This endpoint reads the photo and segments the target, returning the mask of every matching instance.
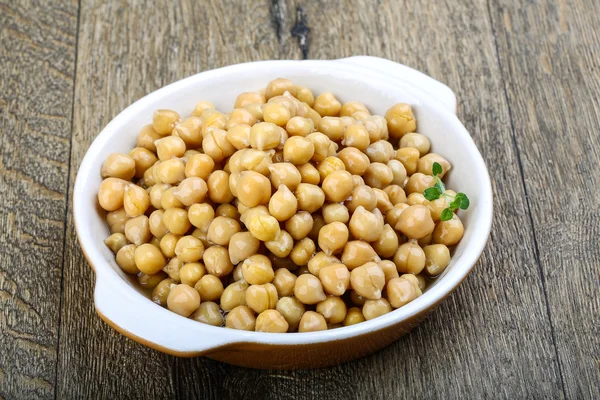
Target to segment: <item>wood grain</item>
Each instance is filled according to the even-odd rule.
[[[0,398],[45,398],[53,396],[55,383],[56,347],[58,339],[62,260],[70,138],[77,9],[77,3],[33,1],[29,4],[0,0],[0,124]]]
[[[598,54],[600,39],[600,3],[593,1],[529,2],[521,7],[510,1],[493,0],[491,10],[498,41],[500,60],[513,123],[513,133],[520,152],[520,159],[536,241],[536,252],[548,299],[565,392],[567,398],[600,398],[600,280],[597,275],[600,270],[598,239],[600,235],[600,200],[597,196],[600,178],[597,172],[600,161],[599,139],[600,111],[597,100],[600,96],[600,58]]]

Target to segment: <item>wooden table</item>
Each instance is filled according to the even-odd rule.
[[[600,398],[600,172],[600,106],[600,2],[595,0],[357,1],[262,0],[252,1],[167,1],[156,4],[110,0],[0,1],[0,398],[236,398],[310,399],[393,398]],[[459,115],[482,152],[493,179],[495,218],[490,241],[475,271],[431,317],[409,335],[377,354],[334,368],[300,371],[263,371],[238,368],[202,358],[182,359],[155,352],[116,333],[96,316],[92,300],[94,277],[76,242],[71,207],[73,182],[84,153],[98,132],[124,107],[161,86],[204,70],[247,61],[269,59],[336,58],[361,54],[387,57],[420,70],[448,84],[459,96]]]

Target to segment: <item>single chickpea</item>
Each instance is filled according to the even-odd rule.
[[[313,132],[306,137],[306,139],[310,140],[313,144],[315,150],[311,160],[315,162],[320,162],[329,156],[330,148],[332,142],[327,136],[320,132]]]
[[[264,205],[260,205],[255,207],[249,208],[242,213],[241,212],[240,220],[243,224],[248,225],[251,219],[255,217],[256,216],[263,215],[267,216],[270,215],[268,211],[267,207],[263,206]]]
[[[409,147],[418,149],[421,157],[422,157],[428,153],[430,149],[430,141],[426,136],[419,133],[411,132],[403,135],[399,143],[399,147],[403,148]]]
[[[372,212],[366,210],[363,206],[359,206],[352,215],[349,225],[350,232],[354,238],[361,239],[370,242],[377,240],[381,235],[383,231],[383,217],[378,209],[376,209]]]
[[[150,230],[149,218],[143,215],[127,220],[125,224],[124,233],[128,241],[134,245],[139,246],[151,240],[152,234]]]
[[[205,154],[195,154],[189,157],[184,171],[186,177],[197,177],[205,180],[206,181],[210,175],[214,171],[215,164],[214,160],[209,156]]]
[[[412,275],[416,277],[419,290],[424,291],[427,285],[427,281],[424,275],[422,274],[418,274],[420,275]]]
[[[175,126],[181,119],[180,115],[176,112],[171,110],[166,110],[160,109],[154,112],[152,125],[154,130],[159,134],[164,136],[165,135],[171,134]]]
[[[200,305],[197,310],[193,312],[190,316],[190,318],[198,322],[204,323],[210,325],[219,327],[223,326],[224,320],[219,305],[214,302],[203,301]]]
[[[278,235],[280,231],[279,223],[276,218],[270,215],[258,215],[251,218],[246,225],[247,229],[249,230],[254,237],[264,242],[274,240]]]
[[[231,237],[236,233],[241,232],[241,227],[237,220],[231,218],[218,216],[211,223],[208,229],[207,236],[208,242],[223,246],[228,246],[230,242]]]
[[[246,105],[255,103],[264,104],[266,101],[265,95],[261,93],[257,92],[244,92],[237,96],[234,106],[236,108],[241,108],[246,106]]]
[[[296,86],[296,94],[295,96],[299,101],[307,104],[307,106],[312,107],[314,103],[314,96],[312,92],[309,88],[297,85]]]
[[[179,258],[175,257],[173,257],[168,261],[166,265],[163,269],[164,272],[168,274],[168,276],[176,282],[179,283],[181,282],[180,273],[181,268],[183,267],[183,263]]]
[[[386,163],[392,159],[394,155],[394,149],[392,145],[389,141],[385,140],[380,140],[370,144],[365,151],[365,153],[368,157],[371,162]]]
[[[247,259],[257,253],[261,242],[253,236],[250,232],[235,232],[230,238],[228,245],[228,251],[231,262],[235,265]]]
[[[277,257],[283,258],[288,256],[292,250],[294,245],[294,241],[292,237],[288,232],[284,230],[280,230],[279,234],[273,240],[264,242],[267,249]]]
[[[386,285],[391,279],[399,277],[399,272],[398,274],[397,268],[394,262],[390,260],[382,260],[382,261],[378,263],[378,264],[383,271],[385,276]]]
[[[381,212],[381,213],[385,215],[389,210],[393,208],[393,205],[390,200],[388,195],[385,191],[380,189],[374,188],[373,190],[375,194],[377,200],[377,204],[376,206]]]
[[[326,299],[321,282],[318,278],[309,273],[300,275],[297,277],[294,288],[294,296],[300,301],[305,304],[315,304]]]
[[[353,308],[348,309],[346,316],[343,322],[343,326],[348,326],[356,324],[365,321],[365,319],[362,313],[361,309],[360,309],[356,307],[351,307]]]
[[[333,264],[337,264],[341,261],[336,257],[332,255],[328,255],[322,251],[317,253],[308,261],[307,266],[310,273],[316,276],[319,276],[320,270],[324,267]]]
[[[310,213],[304,211],[300,211],[288,220],[285,225],[285,230],[296,240],[301,240],[307,237],[313,226],[314,221]]]
[[[354,240],[348,242],[344,248],[341,258],[341,261],[350,271],[369,262],[379,262],[380,258],[370,244],[361,240]]]
[[[229,130],[238,125],[243,125],[250,126],[256,123],[257,121],[256,117],[251,112],[244,108],[236,108],[231,111],[224,129]]]
[[[382,234],[376,241],[372,242],[372,248],[376,251],[378,255],[384,258],[389,258],[393,257],[396,252],[398,248],[399,242],[398,236],[392,227],[387,223],[383,228]]]
[[[205,250],[203,257],[204,262],[207,272],[218,277],[222,277],[227,275],[233,271],[233,265],[230,260],[228,253],[227,248],[221,246],[213,245]]]
[[[279,146],[282,134],[281,129],[275,124],[271,122],[260,122],[251,127],[249,138],[250,144],[252,148],[260,150],[266,150],[273,149]]]
[[[402,212],[409,207],[409,205],[405,203],[398,203],[390,210],[388,212],[385,216],[385,222],[389,224],[393,227],[396,227],[399,219]]]
[[[446,159],[439,155],[434,153],[430,153],[423,156],[418,160],[417,171],[424,174],[428,175],[432,175],[433,165],[436,162],[440,164],[442,168],[442,173],[437,175],[441,180],[445,175],[451,168],[451,165]]]
[[[272,123],[276,125],[284,128],[292,116],[290,111],[284,104],[276,102],[270,102],[262,105],[263,118],[266,123]]]
[[[426,261],[426,257],[423,250],[416,241],[412,240],[401,245],[396,252],[393,258],[393,260],[397,268],[398,272],[403,273],[419,274],[425,266]]]
[[[148,124],[143,127],[138,134],[136,146],[139,147],[144,148],[154,153],[156,152],[156,147],[154,142],[162,137],[159,133],[154,130],[152,124]]]
[[[354,175],[361,175],[365,173],[370,163],[369,159],[365,153],[356,148],[352,147],[346,147],[339,152],[337,156],[343,163],[347,171]]]
[[[322,314],[312,311],[306,311],[302,316],[299,322],[298,332],[311,332],[327,330],[327,323],[325,319]]]
[[[217,163],[222,161],[233,154],[237,150],[227,139],[227,132],[222,129],[211,129],[205,134],[202,145],[205,154],[211,157]]]
[[[160,249],[150,244],[143,244],[135,248],[134,255],[135,266],[142,272],[148,274],[156,274],[165,267],[166,261]]]
[[[389,133],[392,138],[400,138],[407,133],[416,131],[416,120],[414,116],[410,105],[403,103],[399,103],[389,108],[385,115]]]
[[[112,177],[127,180],[131,180],[136,174],[136,162],[132,157],[126,154],[118,153],[112,153],[107,157],[102,166],[101,173],[102,178]]]
[[[305,266],[312,257],[316,251],[316,247],[314,241],[309,238],[304,238],[295,244],[289,256],[294,263],[299,266]]]
[[[155,164],[154,168],[157,168],[157,182],[162,183],[175,184],[179,184],[185,177],[185,164],[183,160],[178,158],[173,158],[168,160],[162,161],[159,163]]]
[[[250,284],[255,285],[260,285],[272,282],[274,277],[274,273],[271,262],[268,257],[258,254],[254,254],[242,262],[242,272],[244,280]]]
[[[325,92],[316,97],[312,108],[319,113],[322,117],[331,116],[338,116],[342,108],[341,104],[331,92]]]
[[[176,137],[182,138],[187,148],[197,148],[201,146],[202,142],[202,131],[201,133],[202,119],[196,116],[192,116],[185,119],[174,127],[172,134]]]
[[[200,305],[201,298],[197,291],[196,291],[190,286],[184,284],[180,284],[171,288],[167,298],[167,306],[169,310],[188,318]]]
[[[228,328],[240,330],[253,331],[255,330],[256,323],[256,319],[253,312],[249,307],[245,306],[238,306],[229,312],[226,317],[225,326]]]
[[[394,206],[398,204],[407,202],[407,197],[402,187],[398,185],[392,184],[383,189],[386,194],[387,194],[390,201]]]
[[[209,204],[204,203],[200,204],[192,204],[188,210],[188,215],[190,223],[197,228],[206,233],[215,216],[214,210]]]
[[[367,169],[364,175],[364,179],[367,185],[376,188],[382,189],[392,183],[394,177],[391,169],[385,164],[380,163],[376,162],[372,162]]]
[[[298,185],[302,182],[302,177],[298,169],[294,165],[290,163],[281,162],[279,163],[274,163],[268,166],[270,174],[270,179],[273,187],[279,188],[281,184],[288,187],[292,191],[296,189]]]
[[[343,222],[333,222],[326,225],[319,231],[318,240],[318,244],[322,251],[328,255],[330,255],[341,251],[348,241],[349,234],[348,227]]]
[[[420,155],[419,150],[411,147],[404,148],[399,148],[396,152],[396,159],[402,163],[408,175],[414,174],[417,170],[418,162]]]
[[[159,273],[153,274],[147,274],[140,272],[137,274],[137,278],[138,282],[143,289],[152,290],[163,280],[167,278],[167,274],[162,271],[157,272]]]
[[[206,274],[195,284],[194,288],[199,294],[203,301],[217,301],[221,296],[224,290],[223,285],[220,279],[216,276],[208,274]]]
[[[292,217],[297,212],[298,206],[298,201],[295,196],[286,185],[280,185],[276,193],[274,193],[269,202],[269,213],[279,221],[285,221]]]
[[[178,187],[170,187],[163,192],[161,196],[160,203],[160,208],[165,210],[171,208],[183,208],[184,206],[182,202],[175,196],[175,191]]]
[[[171,188],[171,185],[167,184],[154,184],[150,189],[149,196],[151,205],[158,210],[162,208],[161,202],[163,193],[167,190]]]
[[[226,171],[218,170],[212,173],[209,177],[207,183],[208,193],[209,197],[213,202],[218,203],[228,203],[232,201],[234,197],[230,189],[229,184],[229,175]]]
[[[104,242],[111,250],[112,252],[116,254],[121,248],[129,243],[123,233],[114,233],[104,240]]]
[[[434,186],[435,182],[436,182],[434,177],[430,175],[426,175],[418,172],[410,176],[405,186],[405,189],[408,194],[415,193],[423,193],[425,189],[429,188]]]
[[[214,104],[208,101],[201,101],[196,104],[194,109],[191,114],[192,116],[201,117],[205,110],[214,110],[215,108]]]
[[[206,272],[203,264],[198,262],[190,262],[183,265],[179,271],[179,276],[182,283],[188,285],[192,287],[204,276]]]
[[[313,121],[314,125],[317,127],[321,119],[321,115],[316,111],[312,108],[308,108],[308,110],[305,116]]]
[[[300,183],[295,191],[295,195],[298,201],[298,209],[312,213],[319,209],[324,203],[325,199],[325,195],[322,189],[318,186],[304,183]]]
[[[240,214],[236,207],[233,204],[225,203],[218,206],[215,211],[215,215],[218,216],[230,218],[235,220],[238,221],[240,220]]]
[[[320,176],[318,171],[311,163],[308,163],[298,166],[298,170],[301,175],[302,183],[317,185],[320,183]]]
[[[335,202],[342,202],[349,197],[354,189],[352,175],[346,171],[333,171],[324,178],[322,186],[325,197],[328,201]]]
[[[160,244],[159,246],[161,251],[167,259],[168,258],[175,257],[175,248],[178,241],[181,236],[180,235],[176,235],[172,233],[168,233],[160,240]]]
[[[210,131],[217,130],[222,130],[225,128],[227,121],[227,117],[220,112],[214,109],[207,109],[202,112],[201,118],[203,122],[202,123],[201,130],[203,138],[207,138],[206,137]],[[203,140],[203,144],[202,146],[206,154],[206,148]],[[212,144],[214,145],[214,141]]]
[[[357,102],[347,102],[341,107],[340,116],[352,116],[354,113],[359,112],[366,112],[367,114],[371,114],[367,108],[364,104]]]
[[[404,278],[399,277],[390,280],[387,285],[386,292],[387,290],[387,297],[392,307],[397,308],[404,306],[418,297],[417,289],[418,289],[415,285],[408,280]]]
[[[445,221],[440,221],[436,226],[433,232],[433,236],[434,242],[439,244],[443,244],[447,246],[452,246],[458,244],[462,238],[464,233],[464,228],[462,222],[458,216],[454,215],[451,220]]]
[[[371,299],[375,300],[381,298],[381,293],[385,284],[385,275],[382,269],[374,262],[369,262],[352,270],[350,274],[350,284],[352,289],[358,294],[367,299]]]
[[[426,261],[425,264],[425,271],[429,276],[434,277],[440,275],[446,268],[450,262],[450,254],[449,250],[447,246],[443,244],[434,244],[423,247]]]
[[[246,295],[245,299],[248,307],[257,313],[260,313],[268,309],[275,309],[278,299],[277,291],[274,285],[270,283],[258,285],[250,285],[246,291]]]
[[[125,224],[129,218],[125,212],[123,208],[117,210],[106,213],[106,221],[109,227],[111,233],[124,233]]]
[[[362,311],[364,317],[367,321],[388,313],[392,311],[392,308],[388,300],[381,298],[376,300],[366,300],[364,305]]]
[[[101,207],[107,211],[114,211],[123,207],[126,186],[128,186],[127,181],[117,178],[108,178],[103,180],[98,191],[98,200]]]
[[[220,298],[220,304],[221,308],[225,311],[230,311],[236,307],[242,305],[246,305],[246,292],[250,285],[244,280],[239,280],[227,286],[224,290]]]
[[[339,141],[342,139],[345,128],[345,126],[339,118],[335,117],[325,117],[320,120],[318,127],[318,131],[326,135],[330,140],[335,141]]]
[[[395,159],[393,159],[388,161],[386,165],[389,167],[392,172],[393,178],[391,184],[403,188],[407,179],[407,174],[406,169],[402,163]]]
[[[247,124],[237,124],[227,130],[226,136],[228,141],[238,150],[246,148],[250,146],[250,136],[251,126]]]
[[[317,170],[319,171],[320,181],[323,182],[327,177],[335,172],[346,172],[344,163],[339,158],[332,156],[328,156],[322,161],[318,165]]]
[[[298,166],[305,164],[313,157],[315,149],[313,142],[308,139],[301,136],[292,136],[286,141],[284,145],[283,152],[284,160]]]
[[[297,299],[293,297],[283,297],[278,300],[276,305],[276,309],[282,315],[289,325],[288,331],[294,331],[297,329],[303,314],[305,313],[305,306]]]
[[[336,203],[332,203],[330,204],[325,204],[322,209],[322,215],[326,224],[329,224],[333,222],[341,222],[345,224],[349,221],[350,217],[349,212],[347,207],[342,204]]]
[[[162,161],[170,159],[176,157],[182,157],[186,150],[186,145],[184,141],[180,137],[176,136],[168,136],[158,140],[155,143],[157,150],[158,159]]]
[[[136,274],[140,271],[135,262],[135,254],[136,246],[133,244],[129,244],[124,246],[123,246],[117,251],[115,260],[117,264],[124,272],[131,274]]]
[[[346,127],[343,138],[342,143],[344,146],[357,148],[362,151],[366,151],[370,143],[369,133],[364,126],[357,123],[350,125]]]
[[[292,273],[288,270],[284,268],[279,268],[281,269],[276,270],[274,276],[273,283],[277,290],[279,297],[289,296],[293,295],[294,288],[297,277]]]
[[[308,237],[312,240],[316,242],[318,242],[318,236],[320,231],[326,224],[321,214],[317,212],[317,213],[312,214],[313,221],[313,225],[311,231],[309,232]]]
[[[404,210],[400,215],[398,222],[395,228],[410,238],[419,239],[426,236],[434,231],[435,225],[431,217],[431,213],[427,207],[422,205],[413,205]]]
[[[293,96],[295,96],[297,92],[296,86],[292,82],[291,80],[282,78],[278,78],[268,83],[265,92],[265,96],[267,100],[273,97],[283,95],[287,91]]]
[[[428,202],[422,193],[414,192],[407,196],[407,203],[409,206],[418,205],[428,206]]]
[[[165,210],[163,216],[163,222],[166,228],[172,233],[178,235],[183,235],[191,228],[191,224],[188,218],[188,214],[186,210],[179,208],[170,208]]]
[[[175,253],[178,258],[183,262],[188,263],[197,262],[202,258],[204,251],[204,246],[200,240],[190,235],[179,238],[175,248]]]
[[[289,325],[283,316],[276,310],[265,310],[259,314],[256,320],[256,324],[255,329],[258,332],[285,333],[289,329]]]
[[[254,207],[260,204],[268,204],[271,196],[271,182],[263,175],[253,171],[242,171],[236,185],[236,191],[239,201],[248,207]]]
[[[343,322],[345,318],[347,313],[347,309],[346,305],[343,300],[339,297],[333,296],[328,296],[326,299],[318,303],[316,307],[316,311],[322,315],[323,315],[327,323],[331,324],[335,324]]]
[[[163,307],[167,307],[167,299],[170,292],[173,287],[177,285],[175,281],[170,278],[167,278],[162,280],[156,285],[152,291],[151,300],[155,303]]]
[[[344,264],[338,263],[322,266],[318,272],[319,278],[326,292],[335,296],[342,296],[350,286],[350,272]]]
[[[362,207],[368,211],[371,211],[375,209],[377,205],[377,198],[372,188],[366,185],[355,186],[351,194],[351,198],[344,203],[352,215],[358,207]]]
[[[190,206],[197,203],[201,203],[205,198],[207,192],[210,188],[202,178],[194,177],[185,178],[176,188],[173,188],[173,195],[185,206]],[[210,184],[210,177],[209,182]]]
[[[288,120],[285,128],[290,136],[300,136],[305,137],[311,133],[315,130],[313,121],[310,119],[298,116],[296,116]]]

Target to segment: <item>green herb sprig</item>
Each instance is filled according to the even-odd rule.
[[[441,179],[437,176],[443,172],[442,166],[438,162],[434,162],[432,168],[432,174],[436,181],[433,187],[427,188],[423,193],[424,197],[429,201],[432,201],[438,199],[442,196],[446,199],[449,204],[449,206],[442,211],[440,218],[443,222],[452,219],[455,210],[460,209],[467,210],[470,204],[470,202],[466,194],[460,192],[453,196],[447,193],[445,186]]]

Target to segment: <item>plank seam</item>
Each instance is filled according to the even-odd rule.
[[[65,199],[64,224],[63,233],[63,249],[61,271],[59,306],[58,325],[55,368],[54,391],[54,399],[57,400],[58,390],[58,372],[60,353],[60,344],[62,328],[62,317],[64,286],[64,274],[66,258],[66,252],[69,204],[70,198],[69,194],[70,190],[72,159],[72,150],[74,122],[75,95],[77,74],[78,48],[80,24],[81,0],[78,0],[77,21],[76,27],[75,48],[73,76],[72,104],[71,115],[71,122],[69,142],[69,150],[67,174],[67,181]]]
[[[535,257],[542,286],[548,320],[550,325],[550,331],[558,369],[563,397],[566,398],[566,394],[563,374],[561,362],[559,355],[553,320],[549,304],[546,281],[540,261],[540,254],[536,231],[529,198],[522,160],[516,137],[513,115],[509,99],[507,86],[504,81],[502,85],[510,121],[511,137],[516,157],[524,193],[526,206],[532,233],[534,247]],[[498,65],[502,77],[504,78],[505,72],[500,58],[498,42],[497,38],[498,34],[496,31],[492,14],[490,0],[486,1],[491,26],[494,39],[494,46]],[[508,70],[505,74],[509,75]]]

